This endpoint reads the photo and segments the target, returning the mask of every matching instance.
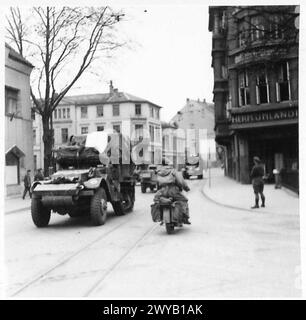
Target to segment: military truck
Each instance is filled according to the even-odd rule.
[[[198,155],[193,155],[188,157],[187,157],[186,161],[185,168],[182,169],[182,172],[184,179],[188,179],[192,176],[196,176],[199,179],[203,179],[203,162],[202,158]]]
[[[145,169],[141,170],[139,174],[140,178],[141,186],[141,191],[142,193],[146,193],[147,188],[150,188],[151,191],[157,190],[158,188],[157,181],[157,177],[156,173],[157,167],[156,165],[147,165],[149,166]]]
[[[111,203],[115,214],[119,216],[133,210],[135,198],[135,177],[133,179],[134,163],[124,164],[122,160],[122,149],[125,144],[130,149],[129,140],[119,134],[119,146],[117,150],[119,153],[119,163],[113,163],[111,159],[111,151],[103,154],[102,150],[112,138],[112,134],[101,132],[97,132],[89,140],[94,141],[97,145],[95,148],[86,143],[91,134],[86,135],[84,142],[60,148],[55,151],[57,167],[57,171],[47,180],[34,182],[32,186],[32,192],[31,213],[34,224],[38,227],[46,227],[50,220],[51,212],[74,217],[89,215],[93,224],[97,226],[102,225],[106,222],[107,214],[107,204]],[[102,158],[109,161],[101,161]]]

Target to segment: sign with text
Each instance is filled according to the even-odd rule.
[[[235,114],[234,112],[231,116],[231,124],[243,124],[259,122],[275,121],[276,122],[282,120],[287,120],[298,119],[298,111],[297,107],[292,108],[291,106],[291,108],[280,110],[271,110],[252,112]]]

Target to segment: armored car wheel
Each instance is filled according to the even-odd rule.
[[[41,200],[38,198],[32,197],[31,204],[31,213],[32,219],[34,223],[38,228],[45,227],[47,226],[50,220],[51,212],[51,210],[43,206]]]
[[[92,197],[90,205],[90,215],[92,222],[95,226],[104,225],[105,222],[107,217],[107,197],[104,189],[103,188],[99,188]]]

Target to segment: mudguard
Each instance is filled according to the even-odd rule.
[[[106,179],[104,178],[106,177],[96,177],[92,178],[84,182],[83,181],[84,186],[88,189],[96,189],[100,187],[102,180]]]
[[[172,222],[171,215],[171,210],[172,212],[171,208],[167,207],[164,207],[163,210],[163,220],[165,224],[170,223]]]

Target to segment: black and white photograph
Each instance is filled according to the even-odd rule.
[[[300,43],[305,31],[300,15],[306,7],[285,2],[228,2],[136,1],[89,1],[2,3],[3,110],[1,117],[2,177],[0,282],[1,296],[8,299],[303,299],[303,289],[305,242],[303,235],[303,208],[300,199],[304,182],[299,170],[305,156],[300,145],[305,137],[299,106],[299,96],[306,97],[301,86],[305,49]]]

